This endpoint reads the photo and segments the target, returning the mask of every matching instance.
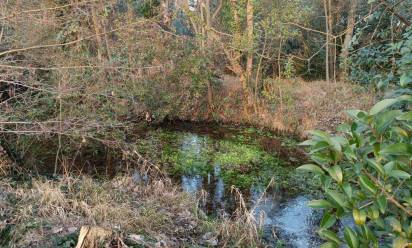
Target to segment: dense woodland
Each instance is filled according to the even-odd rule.
[[[317,226],[317,234],[324,247],[412,247],[412,239],[412,0],[0,0],[0,247],[76,247],[99,247],[95,239],[106,240],[105,247],[290,247],[275,235],[275,241],[264,239],[251,210],[242,200],[243,187],[256,182],[248,177],[233,176],[241,181],[232,191],[240,195],[239,208],[228,216],[202,216],[197,209],[202,196],[184,194],[169,173],[164,157],[177,160],[176,156],[165,156],[164,134],[152,135],[154,129],[178,122],[203,124],[212,129],[218,125],[249,127],[293,138],[293,142],[268,139],[257,142],[267,152],[290,162],[282,171],[299,175],[314,186],[310,206],[320,210],[323,216]],[[240,155],[220,156],[215,160],[244,166],[242,146],[237,146]],[[143,171],[150,179],[148,184],[135,186],[131,170]],[[256,168],[262,184],[270,183],[270,164]],[[354,223],[338,230],[337,225],[349,217]],[[242,175],[247,169],[234,169],[230,169]],[[84,231],[86,224],[98,228]]]

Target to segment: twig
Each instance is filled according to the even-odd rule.
[[[404,206],[392,195],[388,193],[384,187],[383,187],[378,179],[366,171],[365,170],[365,174],[379,187],[388,200],[396,206],[407,214],[407,215],[412,216],[412,211],[409,210]]]

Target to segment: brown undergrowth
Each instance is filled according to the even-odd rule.
[[[110,180],[102,180],[94,179],[88,176],[65,176],[52,180],[40,177],[33,178],[29,181],[18,182],[3,178],[0,182],[0,247],[74,247],[81,227],[86,225],[91,226],[97,226],[114,232],[113,238],[106,243],[104,247],[207,247],[211,246],[228,247],[260,247],[256,226],[250,222],[247,226],[243,221],[246,215],[240,215],[230,219],[214,220],[208,218],[198,207],[198,199],[182,192],[167,180],[158,180],[146,185],[139,183],[133,175],[123,175]]]
[[[373,90],[359,85],[346,82],[329,83],[325,81],[312,81],[308,82],[301,79],[268,79],[263,84],[263,94],[257,97],[244,97],[240,84],[237,82],[235,77],[227,76],[222,77],[222,84],[219,88],[215,90],[214,99],[214,110],[208,115],[203,111],[197,109],[190,112],[185,112],[180,115],[181,119],[196,120],[209,120],[211,119],[226,123],[238,123],[251,125],[268,128],[273,130],[280,131],[302,135],[308,130],[319,129],[333,131],[338,125],[346,120],[344,111],[348,109],[368,109],[375,101],[376,95]]]

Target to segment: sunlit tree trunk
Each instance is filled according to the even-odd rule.
[[[227,54],[230,61],[230,67],[233,72],[238,76],[241,84],[244,91],[246,91],[247,81],[246,73],[245,72],[243,66],[242,68],[241,59],[242,55],[239,51],[235,50],[231,52],[226,51],[225,53]],[[240,26],[240,19],[238,9],[238,5],[237,0],[230,0],[232,6],[234,25],[234,32],[235,36],[241,36]]]
[[[252,74],[253,64],[253,38],[254,26],[253,28],[254,22],[253,14],[254,10],[253,5],[253,0],[248,0],[247,3],[246,10],[247,34],[248,51],[247,53],[246,74],[247,83],[251,83],[250,82]],[[248,85],[243,85],[243,88],[246,89]]]
[[[350,8],[348,16],[347,26],[346,33],[343,45],[341,56],[341,62],[343,63],[342,70],[342,77],[343,79],[347,79],[348,75],[348,69],[347,62],[349,55],[349,50],[353,36],[354,29],[356,18],[356,13],[358,4],[358,0],[351,0]]]
[[[103,59],[102,50],[103,47],[102,42],[103,44],[100,34],[99,36],[100,31],[100,27],[95,6],[92,6],[91,9],[91,14],[93,25],[94,31],[96,36],[97,48],[97,56],[100,63],[102,63]]]
[[[169,4],[169,0],[161,0],[160,7],[161,14],[162,20],[163,25],[168,26],[170,22]]]

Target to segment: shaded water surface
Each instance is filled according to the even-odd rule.
[[[236,208],[238,202],[232,189],[232,185],[240,188],[244,199],[249,209],[255,218],[258,225],[262,227],[264,237],[271,246],[278,246],[282,243],[286,247],[319,247],[319,241],[314,231],[320,220],[320,213],[308,207],[307,203],[312,197],[302,189],[309,186],[297,180],[303,176],[294,177],[294,167],[276,152],[268,152],[263,148],[259,139],[266,138],[265,134],[258,136],[249,130],[244,133],[228,132],[222,135],[217,132],[210,133],[197,130],[180,129],[172,131],[172,141],[165,142],[164,148],[169,151],[168,158],[172,158],[170,162],[176,179],[184,191],[194,194],[204,195],[202,204],[207,213],[217,216],[230,216]],[[287,141],[278,140],[283,146],[288,147]],[[273,186],[266,186],[272,178]]]

